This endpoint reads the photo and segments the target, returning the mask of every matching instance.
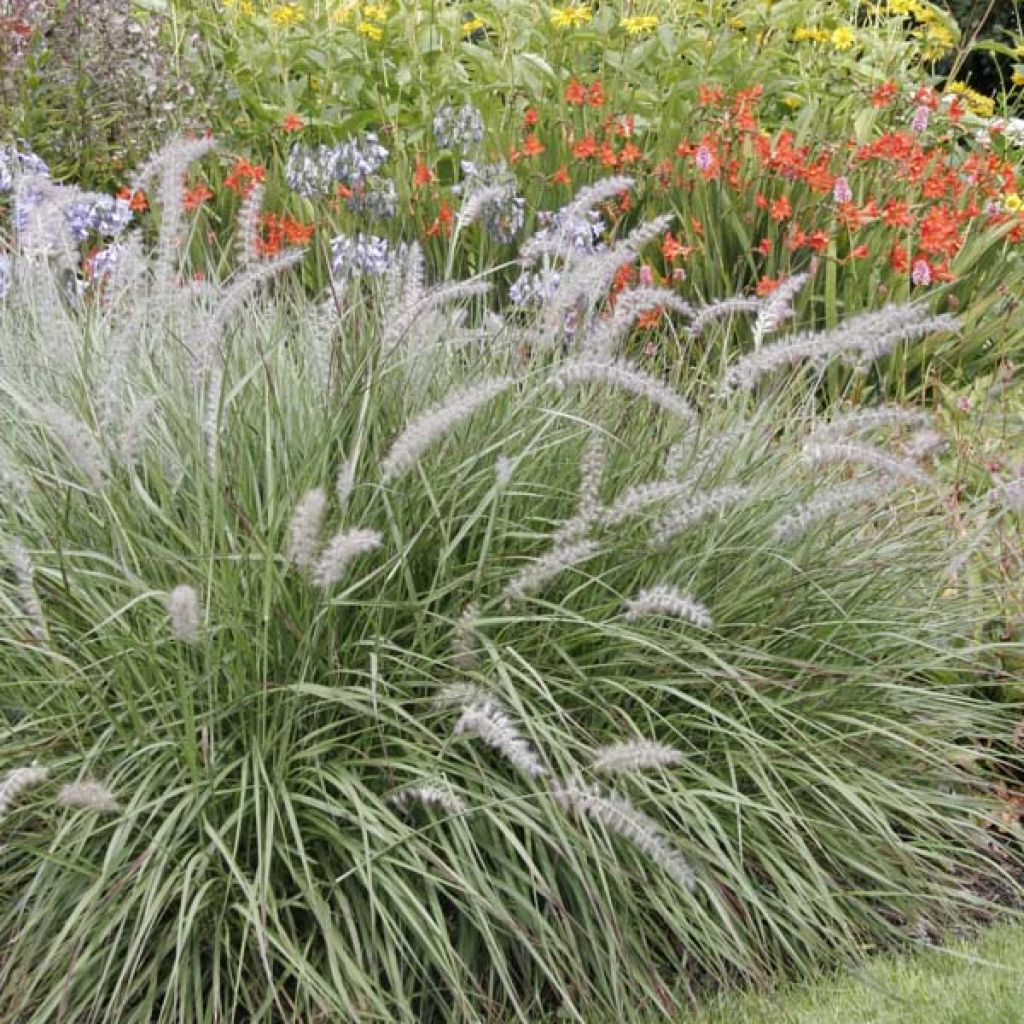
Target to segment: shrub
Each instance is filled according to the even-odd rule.
[[[48,280],[43,245],[17,258],[1,327],[4,491],[0,525],[11,571],[2,584],[0,806],[0,1016],[21,1021],[485,1020],[560,1011],[627,1018],[674,1012],[707,980],[754,978],[893,939],[923,914],[935,921],[965,903],[964,876],[987,869],[983,761],[1013,725],[983,692],[992,655],[971,643],[975,614],[957,595],[942,597],[949,529],[923,460],[900,450],[928,417],[901,407],[815,418],[809,393],[778,370],[795,363],[818,375],[824,354],[856,363],[905,336],[950,327],[920,308],[891,309],[818,338],[772,338],[791,312],[792,286],[758,305],[759,354],[735,365],[728,387],[683,394],[664,376],[618,356],[622,328],[660,295],[623,296],[612,320],[595,318],[592,286],[664,227],[654,223],[607,251],[581,258],[551,238],[531,243],[569,260],[559,289],[532,324],[490,321],[482,332],[447,308],[468,286],[427,284],[418,250],[392,255],[383,295],[352,281],[315,309],[280,283],[275,297],[243,301],[288,263],[250,260],[223,289],[179,280],[174,232],[143,262],[138,239],[112,270],[100,301],[76,310]],[[176,147],[143,180],[162,176],[166,224],[177,223],[181,164],[203,146]]]

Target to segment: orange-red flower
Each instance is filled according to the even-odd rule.
[[[772,278],[764,274],[758,281],[756,291],[757,295],[761,297],[767,296],[777,289],[782,281],[782,277],[776,278]]]
[[[129,186],[124,186],[117,194],[117,198],[128,201],[130,209],[134,212],[144,212],[148,207],[148,202],[144,192],[138,190],[132,191]]]
[[[594,80],[587,90],[586,101],[589,106],[596,108],[603,107],[605,102],[605,95],[603,86],[600,80]]]
[[[882,109],[891,105],[898,92],[898,84],[892,81],[887,81],[873,90],[870,96],[870,101],[872,106],[878,109]]]
[[[716,106],[720,104],[724,97],[723,89],[719,86],[709,86],[704,83],[698,83],[698,104],[701,106]]]
[[[566,103],[570,105],[583,105],[586,100],[586,90],[582,83],[576,78],[572,78],[567,85],[564,92],[564,98]]]
[[[285,133],[291,133],[301,131],[304,127],[304,123],[301,117],[294,113],[287,113],[283,119],[282,124],[282,128]]]
[[[533,107],[528,107],[524,114],[524,125],[528,127],[536,125],[538,123],[539,117],[538,111]]]
[[[526,156],[535,156],[541,154],[545,151],[545,147],[535,133],[530,133],[525,138],[522,149],[522,153]]]
[[[439,211],[433,222],[424,230],[427,237],[435,237],[441,235],[448,236],[451,234],[453,219],[454,219],[452,210],[448,203],[442,201],[440,205]]]
[[[414,187],[419,188],[432,183],[435,179],[434,173],[422,159],[418,159],[415,165],[413,173],[412,180]]]
[[[265,169],[262,165],[254,164],[240,157],[224,181],[225,186],[236,192],[239,196],[247,197],[257,183],[261,183],[265,177]]]
[[[641,149],[631,142],[627,142],[620,151],[619,158],[623,165],[631,164],[641,159],[644,155]]]
[[[550,183],[555,184],[562,184],[567,185],[571,184],[571,179],[566,165],[562,164],[549,178]]]
[[[773,221],[780,222],[792,216],[792,207],[787,196],[784,195],[772,201],[769,210],[769,216]]]
[[[588,133],[573,144],[571,151],[573,157],[577,159],[586,159],[595,156],[598,151],[598,146],[593,134]]]
[[[183,206],[186,211],[192,211],[207,202],[215,196],[205,183],[200,182],[191,188],[185,190],[183,201]]]
[[[910,227],[913,223],[913,218],[909,209],[909,205],[906,201],[893,198],[886,202],[882,210],[882,220],[888,227]]]

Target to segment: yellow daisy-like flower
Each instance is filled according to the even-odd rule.
[[[303,22],[306,18],[303,10],[295,3],[286,3],[277,5],[270,10],[269,17],[271,24],[277,27],[285,27]]]
[[[387,20],[388,14],[387,8],[382,5],[364,4],[362,8],[363,18],[368,21],[383,22]]]
[[[231,9],[236,9],[242,13],[251,16],[254,12],[254,8],[251,0],[222,0],[224,7]]]
[[[852,28],[844,25],[837,28],[830,34],[830,41],[833,47],[839,50],[846,50],[853,46],[856,41],[856,35]]]
[[[368,21],[361,21],[357,26],[356,30],[358,34],[362,35],[374,41],[380,41],[383,37],[384,32],[380,26]]]
[[[942,57],[953,45],[953,34],[945,25],[933,23],[911,33],[914,38],[923,41],[922,56],[927,60],[936,60]]]
[[[655,15],[647,15],[643,16],[623,17],[620,22],[620,27],[624,28],[630,36],[638,36],[642,34],[653,30],[658,26],[660,19]]]
[[[1020,71],[1015,71],[1012,73],[1011,80],[1012,84],[1016,86],[1024,86],[1024,72]]]
[[[821,43],[828,43],[831,39],[831,34],[825,29],[802,26],[794,29],[794,40],[799,42],[806,41]]]
[[[1004,206],[1007,211],[1012,212],[1019,212],[1024,206],[1024,201],[1018,193],[1008,193],[1004,198]]]
[[[791,95],[783,98],[782,102],[787,107],[791,109],[798,109],[803,105],[803,101],[799,96]]]
[[[482,18],[476,17],[462,23],[461,28],[462,35],[466,36],[474,33],[481,29],[485,28],[486,24]]]
[[[577,5],[571,5],[559,8],[553,8],[550,15],[550,24],[557,29],[571,28],[583,25],[592,20],[592,13],[590,7],[584,3]]]

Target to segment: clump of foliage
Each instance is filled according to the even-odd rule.
[[[890,306],[818,334],[787,330],[798,280],[759,300],[688,306],[655,286],[624,290],[611,316],[597,315],[602,286],[667,226],[654,221],[598,251],[578,251],[571,226],[624,183],[617,179],[577,195],[554,230],[532,237],[519,251],[525,265],[558,264],[559,284],[532,317],[469,318],[463,306],[484,283],[430,280],[417,246],[389,253],[381,289],[340,274],[315,308],[279,280],[295,257],[262,258],[244,243],[237,273],[220,287],[192,279],[182,258],[182,172],[210,143],[178,143],[136,181],[162,198],[165,231],[152,254],[132,235],[93,301],[81,302],[51,273],[68,259],[63,190],[45,191],[13,262],[0,327],[2,417],[0,532],[9,570],[0,583],[0,1016],[30,1024],[88,1017],[104,1021],[469,1020],[672,1014],[707,980],[757,978],[885,941],[970,903],[963,877],[992,868],[986,852],[984,765],[1014,722],[983,693],[997,667],[989,647],[972,642],[978,609],[945,589],[949,520],[929,471],[930,417],[902,406],[815,415],[814,386],[833,360],[863,373],[878,356],[956,324],[917,305]],[[700,389],[621,354],[631,321],[665,301],[695,329],[729,315],[751,316],[760,345]],[[242,237],[252,243],[253,209],[246,210]]]

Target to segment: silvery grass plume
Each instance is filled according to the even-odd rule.
[[[523,774],[535,778],[543,777],[549,774],[528,740],[520,734],[504,707],[493,696],[476,700],[464,707],[453,731],[455,735],[474,736],[501,755],[507,762]]]
[[[703,447],[697,447],[696,435],[688,448],[693,456],[687,461],[685,457],[686,449],[680,450],[672,449],[666,458],[665,469],[665,476],[682,484],[694,487],[707,476],[714,473],[719,467],[723,458],[737,448],[738,444],[750,431],[749,424],[742,420],[737,425],[711,436]]]
[[[45,643],[49,637],[45,618],[35,585],[33,564],[27,549],[19,538],[12,538],[8,545],[9,556],[17,587],[20,604],[27,623],[28,632],[36,642]]]
[[[1005,511],[1024,512],[1024,467],[1018,467],[1017,476],[997,483],[987,494],[987,499],[990,504],[1000,504]]]
[[[553,787],[552,794],[563,810],[594,821],[613,833],[630,842],[683,888],[691,892],[696,886],[695,874],[686,860],[665,835],[658,824],[624,797],[614,793],[602,793],[599,787],[570,783]]]
[[[322,536],[327,506],[327,495],[321,488],[315,488],[308,491],[302,498],[293,515],[289,529],[288,559],[300,570],[310,572],[314,569],[323,543]]]
[[[875,502],[889,495],[898,484],[898,480],[891,476],[873,477],[840,484],[819,491],[807,502],[798,506],[775,524],[774,533],[777,540],[788,541],[804,535],[811,527],[832,516],[856,506]]]
[[[672,746],[654,741],[641,739],[610,744],[600,747],[595,751],[591,764],[595,771],[611,774],[628,774],[653,769],[671,767],[682,763],[685,759],[683,752]]]
[[[713,624],[712,616],[706,607],[689,594],[669,585],[660,585],[639,592],[636,596],[626,601],[623,608],[624,617],[631,622],[653,617],[669,617],[688,622],[702,629],[711,629]]]
[[[261,261],[252,263],[237,273],[226,287],[218,293],[218,301],[215,308],[203,316],[191,342],[191,352],[190,369],[193,381],[198,384],[209,374],[215,363],[223,361],[225,354],[221,349],[224,333],[233,318],[255,292],[287,270],[301,262],[307,251],[303,248],[296,248]]]
[[[726,390],[750,390],[765,376],[778,370],[804,362],[820,367],[835,359],[855,369],[864,369],[873,361],[891,352],[898,344],[944,331],[954,331],[959,327],[956,318],[946,314],[932,315],[922,305],[892,305],[848,318],[834,328],[819,332],[800,332],[772,345],[765,346],[736,360],[726,371],[723,382]]]
[[[381,476],[384,482],[392,482],[416,466],[426,449],[437,440],[444,436],[469,417],[478,409],[504,392],[516,383],[515,378],[504,376],[483,381],[464,391],[451,394],[441,403],[412,421],[395,441],[380,465]]]
[[[685,421],[693,420],[695,414],[687,402],[669,386],[647,374],[625,359],[595,358],[582,356],[569,359],[562,363],[549,378],[549,383],[561,390],[569,385],[588,383],[604,383],[646,399],[667,412]]]
[[[245,268],[257,261],[259,254],[259,246],[261,241],[260,222],[263,207],[264,189],[263,184],[255,184],[240,206],[237,218],[236,260],[239,267]]]
[[[4,819],[17,797],[27,790],[43,784],[48,779],[48,770],[44,767],[35,764],[8,770],[0,781],[0,823]]]
[[[753,336],[755,347],[760,347],[763,339],[774,333],[787,321],[795,318],[795,311],[793,307],[793,300],[811,277],[807,272],[794,275],[781,282],[768,296],[762,299],[753,328]]]
[[[424,291],[406,289],[400,306],[387,310],[387,319],[382,325],[380,340],[381,349],[386,352],[398,347],[413,337],[413,329],[430,315],[449,303],[486,295],[491,291],[491,284],[479,279],[438,284]]]
[[[161,223],[154,269],[154,296],[159,300],[165,300],[174,292],[179,256],[185,241],[184,181],[188,166],[216,148],[214,139],[187,139],[179,137],[171,140],[137,171],[132,183],[133,190],[147,191],[154,179],[159,178],[157,198],[161,208]]]
[[[479,614],[478,606],[471,602],[463,610],[454,624],[452,644],[452,664],[461,671],[472,671],[477,667],[479,659],[478,650],[480,643],[477,622]]]
[[[759,299],[748,297],[734,296],[698,308],[690,325],[690,331],[694,337],[699,336],[710,323],[731,318],[738,315],[759,314],[762,309],[762,303]]]
[[[57,795],[57,802],[64,806],[99,811],[117,811],[120,806],[113,792],[102,783],[94,779],[87,778],[76,782],[63,785]]]
[[[468,812],[469,806],[463,798],[454,792],[447,782],[438,781],[417,785],[404,786],[389,796],[388,801],[403,810],[417,804],[429,808],[436,808],[452,816],[462,815]]]
[[[912,460],[899,458],[874,445],[846,440],[817,443],[813,441],[804,446],[804,460],[815,466],[850,462],[869,466],[888,476],[901,478],[909,482],[927,486],[931,484],[931,477]]]
[[[166,595],[165,604],[172,633],[178,639],[187,644],[194,645],[198,643],[201,637],[202,612],[199,594],[192,585],[182,584],[177,586]]]
[[[337,584],[342,579],[350,564],[359,556],[373,551],[381,545],[382,537],[378,530],[355,528],[336,534],[322,550],[312,570],[312,582],[321,589],[327,589]]]
[[[877,430],[893,427],[906,428],[924,428],[933,425],[934,419],[930,412],[893,405],[884,405],[875,408],[855,409],[834,415],[828,420],[814,427],[809,437],[809,441],[824,442],[854,437]]]
[[[685,531],[694,527],[707,518],[747,499],[751,493],[748,487],[733,485],[726,485],[714,489],[660,516],[653,525],[652,534],[652,546],[659,547],[667,543]]]
[[[511,481],[514,475],[517,464],[517,460],[500,453],[495,462],[495,486],[499,491],[504,489]]]
[[[17,272],[27,265],[38,267],[52,260],[60,270],[72,268],[76,260],[78,247],[71,234],[65,213],[66,208],[85,194],[75,187],[55,184],[47,175],[21,175],[15,182],[12,212],[12,221],[16,229],[17,247],[19,258],[14,266]]]
[[[505,600],[523,600],[530,594],[537,591],[566,570],[597,555],[601,549],[596,541],[590,540],[569,541],[559,543],[547,552],[526,564],[520,571],[504,588],[502,593]]]
[[[335,493],[339,506],[343,511],[347,507],[354,489],[357,467],[357,456],[351,456],[343,462],[337,474],[335,484]]]
[[[559,219],[561,224],[571,226],[600,205],[616,198],[633,187],[635,179],[625,176],[611,176],[582,187],[563,209]],[[519,247],[518,261],[525,266],[534,264],[543,257],[550,256],[571,260],[579,254],[568,231],[556,231],[536,232]]]
[[[686,498],[692,490],[689,485],[670,480],[658,480],[635,485],[616,498],[613,504],[600,510],[594,519],[605,527],[614,527],[658,504]]]
[[[604,437],[596,430],[592,430],[584,447],[580,464],[580,486],[576,517],[584,523],[595,517],[601,506],[600,497],[601,487],[607,464],[607,446]]]
[[[53,434],[61,443],[70,459],[93,490],[100,490],[105,486],[109,472],[107,461],[91,431],[85,423],[70,413],[56,405],[46,405],[42,411],[43,420]]]
[[[901,446],[902,453],[911,459],[924,459],[945,449],[948,445],[947,439],[940,433],[933,429],[928,428],[914,432]]]
[[[157,401],[153,398],[147,398],[136,404],[129,415],[122,428],[118,442],[118,448],[121,461],[126,467],[133,467],[137,465],[140,457],[143,437],[157,407]]]
[[[600,320],[591,327],[585,346],[587,353],[599,357],[611,355],[626,337],[636,320],[644,313],[660,307],[673,312],[691,321],[694,315],[693,307],[669,289],[654,287],[644,287],[623,290],[616,295],[614,308],[610,316]]]

